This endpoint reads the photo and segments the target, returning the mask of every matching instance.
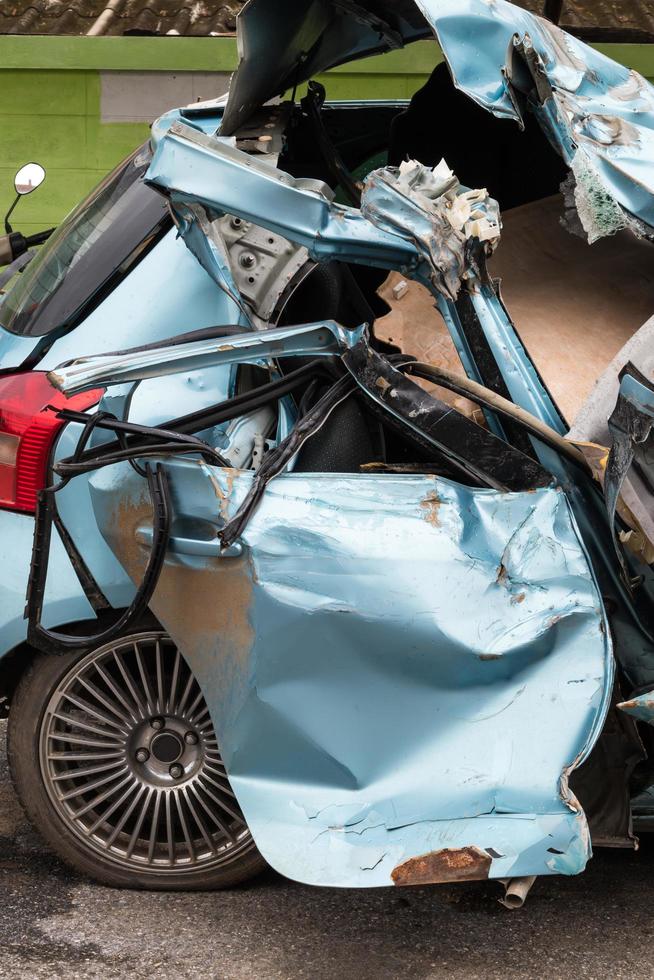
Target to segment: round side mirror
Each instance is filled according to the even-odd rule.
[[[38,163],[30,162],[19,169],[15,177],[14,184],[17,195],[21,196],[29,194],[40,186],[45,179],[46,173],[45,169]]]

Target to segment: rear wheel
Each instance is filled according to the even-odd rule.
[[[116,886],[161,889],[210,889],[230,886],[256,875],[264,866],[227,778],[206,702],[194,677],[173,641],[164,632],[154,631],[129,636],[88,653],[36,657],[17,688],[9,718],[8,751],[13,780],[28,817],[62,859],[102,883]]]

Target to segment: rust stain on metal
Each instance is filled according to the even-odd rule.
[[[526,593],[523,592],[515,595],[511,598],[511,604],[520,604],[524,602],[526,598]]]
[[[175,627],[174,641],[187,648],[190,636],[198,658],[193,661],[193,669],[201,684],[219,678],[221,684],[231,684],[236,692],[240,688],[248,674],[249,655],[254,641],[254,631],[250,618],[254,583],[250,559],[247,554],[232,558],[207,558],[197,565],[181,560],[169,552],[150,606],[161,623]],[[143,499],[136,504],[118,499],[108,539],[110,546],[132,580],[137,584],[141,581],[149,556],[149,548],[137,541],[137,530],[151,522],[152,510],[149,499]]]
[[[219,510],[221,518],[226,522],[229,520],[229,503],[234,487],[235,477],[238,471],[234,469],[228,469],[226,468],[222,471],[225,477],[226,489],[223,489],[210,468],[201,462],[202,469],[207,473],[213,489],[219,502]]]
[[[423,511],[423,519],[432,526],[436,528],[440,526],[439,512],[442,502],[437,493],[433,490],[421,502],[420,506]]]
[[[130,502],[119,496],[116,504],[110,529],[108,535],[110,547],[115,551],[118,559],[133,580],[139,581],[147,565],[148,553],[137,541],[137,530],[141,527],[146,527],[152,523],[153,513],[152,506],[146,490],[139,502]]]
[[[489,876],[492,860],[491,856],[485,851],[475,846],[470,846],[459,849],[443,849],[410,859],[397,866],[390,875],[396,886],[421,885],[465,881],[485,880]]]
[[[384,393],[393,386],[383,377],[379,377],[375,382],[375,386],[381,390]]]
[[[241,688],[249,670],[249,659],[255,636],[249,614],[251,609],[253,584],[248,556],[244,555],[239,557],[206,560],[200,568],[167,561],[151,603],[151,608],[160,621],[171,624],[175,631],[174,639],[192,654],[192,667],[201,684],[204,678],[209,683],[218,679],[223,686],[236,692]]]
[[[618,703],[617,707],[622,710],[645,709],[643,710],[654,711],[654,698],[650,698],[643,700],[635,699]]]

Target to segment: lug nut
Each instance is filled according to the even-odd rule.
[[[251,269],[255,266],[256,262],[255,256],[251,253],[243,253],[240,258],[240,263],[243,268],[247,269]]]
[[[162,730],[165,724],[163,718],[159,717],[155,717],[151,719],[150,724],[153,729],[158,730]]]
[[[180,779],[184,774],[184,768],[178,763],[170,765],[169,772],[172,778],[176,779]]]
[[[198,737],[196,733],[190,731],[185,734],[185,742],[190,745],[196,745],[198,742]]]
[[[136,759],[139,763],[143,763],[147,762],[150,756],[149,751],[145,748],[139,748],[136,753]]]

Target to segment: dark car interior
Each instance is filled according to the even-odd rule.
[[[524,131],[511,120],[498,119],[455,88],[447,65],[441,62],[407,107],[396,103],[328,104],[321,86],[310,84],[308,93],[298,104],[287,128],[279,167],[297,177],[317,177],[333,187],[337,200],[357,207],[361,182],[370,170],[412,159],[434,168],[443,158],[465,187],[486,188],[500,205],[503,221],[502,240],[488,267],[491,274],[501,285],[502,295],[521,338],[568,422],[573,423],[601,374],[650,315],[654,300],[654,275],[650,243],[623,230],[589,245],[575,211],[574,188],[569,169],[549,142],[532,112],[524,111]],[[357,266],[350,269],[347,290],[355,288],[378,319],[390,310],[378,294],[387,272]],[[292,299],[283,317],[312,316],[318,312],[309,289]],[[427,294],[412,305],[412,315],[434,319],[434,330],[445,330]],[[412,297],[421,288],[412,283]]]

